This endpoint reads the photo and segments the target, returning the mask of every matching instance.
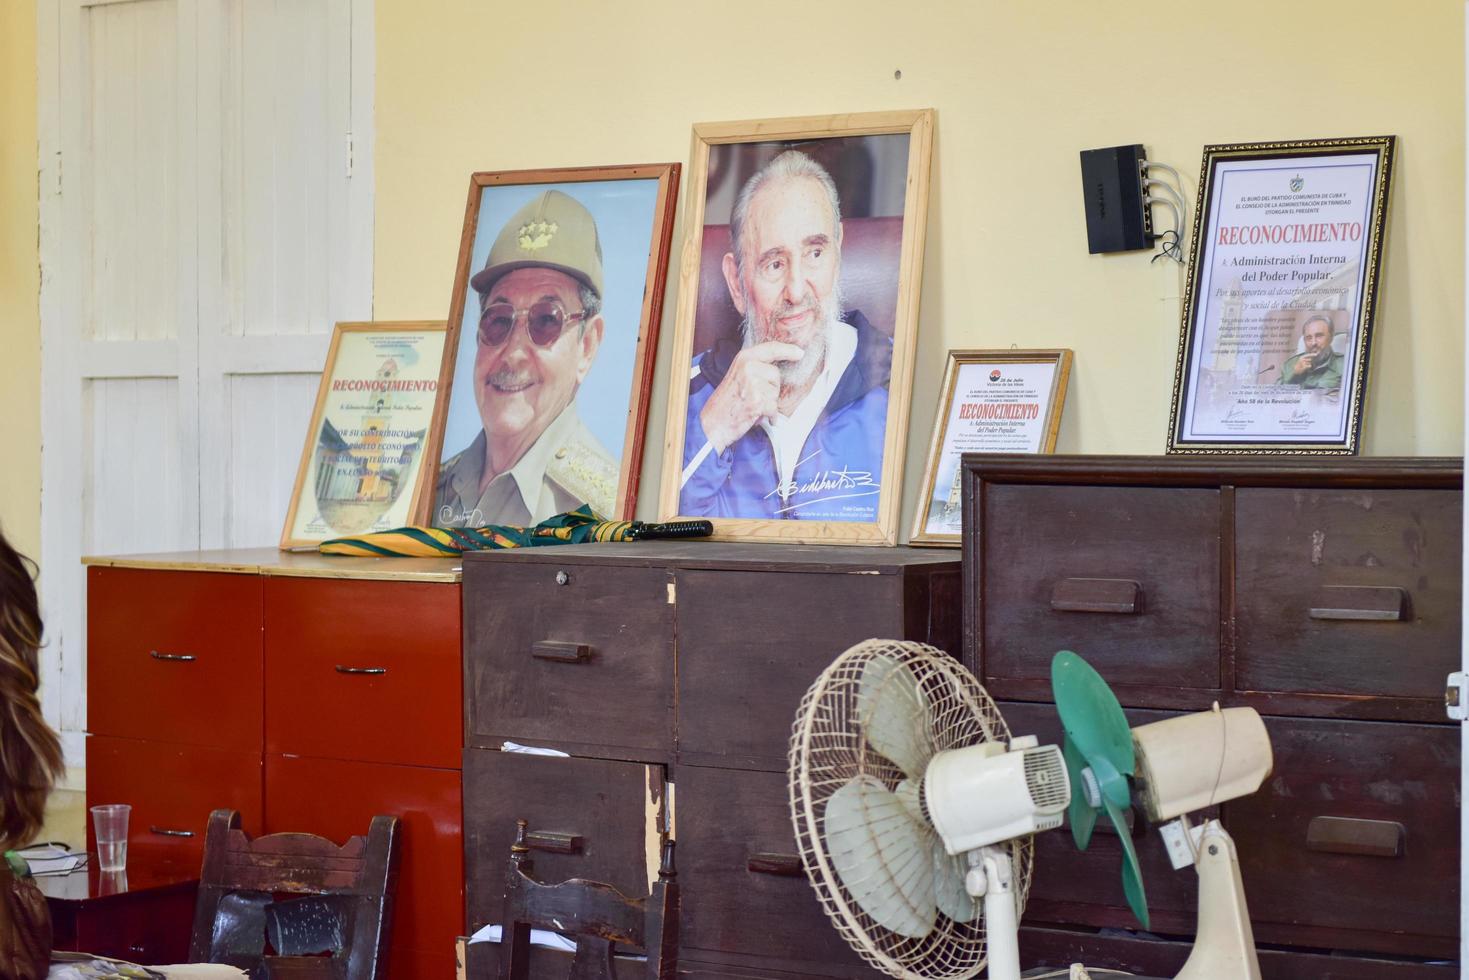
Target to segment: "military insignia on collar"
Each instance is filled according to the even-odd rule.
[[[522,226],[519,230],[518,244],[521,249],[528,252],[533,252],[548,246],[551,240],[558,230],[558,226],[555,222],[542,220],[530,222]]]

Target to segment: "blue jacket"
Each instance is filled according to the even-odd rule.
[[[682,515],[730,518],[787,519],[869,522],[877,520],[893,343],[856,310],[842,318],[858,332],[856,351],[804,445],[786,501],[781,498],[775,452],[763,427],[756,425],[719,455],[710,450],[682,486],[678,511]],[[694,359],[686,421],[683,471],[708,443],[700,421],[701,410],[724,377],[741,346],[738,337],[725,339]]]

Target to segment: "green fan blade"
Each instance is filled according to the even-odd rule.
[[[1119,806],[1127,806],[1130,799],[1124,780],[1118,787],[1119,776],[1131,776],[1135,771],[1135,756],[1130,727],[1119,703],[1109,687],[1096,671],[1079,656],[1069,651],[1059,651],[1053,659],[1052,674],[1053,692],[1067,737],[1075,742],[1077,748],[1098,779],[1105,796]]]
[[[1122,866],[1122,881],[1127,902],[1144,929],[1150,929],[1150,920],[1140,866],[1123,811],[1106,800],[1104,801],[1110,818],[1122,844],[1125,859]]]
[[[1079,751],[1068,737],[1063,744],[1063,757],[1066,764],[1072,789],[1071,798],[1068,808],[1068,817],[1074,841],[1080,850],[1087,850],[1097,818],[1097,813],[1087,800],[1081,771],[1087,766]]]

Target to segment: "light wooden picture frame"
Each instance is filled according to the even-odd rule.
[[[441,321],[405,321],[397,322],[342,322],[335,325],[297,472],[280,544],[282,550],[311,548],[330,538],[374,532],[411,524],[425,494],[427,447],[433,443],[440,369],[447,325]]]
[[[1070,349],[1004,349],[1000,350],[950,350],[910,536],[911,545],[960,547],[962,456],[969,453],[1017,453],[1048,454],[1055,451],[1074,355]]]
[[[452,295],[440,384],[442,395],[430,460],[430,490],[421,504],[420,523],[435,526],[526,525],[587,503],[606,519],[631,520],[636,507],[681,164],[662,163],[475,173],[471,178]],[[564,328],[550,341],[532,340],[532,308],[549,299],[564,312]],[[496,302],[511,310],[509,334],[491,344],[482,341],[481,322]]]
[[[934,121],[933,109],[699,124],[694,127],[668,408],[660,513],[666,518],[709,518],[719,539],[892,546],[896,540],[916,341]]]

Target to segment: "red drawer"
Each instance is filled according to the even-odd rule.
[[[455,938],[462,934],[465,919],[460,773],[455,771],[274,755],[266,756],[266,832],[296,831],[314,833],[339,841],[366,832],[372,816],[385,813],[399,817],[403,826],[399,878],[394,903],[388,975],[394,978],[442,978],[451,974]],[[446,969],[423,972],[432,963],[443,963]]]
[[[210,813],[216,808],[230,808],[240,812],[243,830],[258,834],[263,817],[261,757],[259,753],[99,736],[86,739],[87,804],[130,803],[128,867],[175,868],[197,872],[201,865],[205,830]],[[93,830],[89,819],[87,829],[89,850],[96,851]]]
[[[273,577],[265,579],[266,752],[458,769],[462,729],[459,586],[452,583],[418,583]]]
[[[90,733],[239,749],[259,749],[263,723],[261,584],[258,576],[221,573],[181,572],[93,567],[88,570],[88,728]]]

